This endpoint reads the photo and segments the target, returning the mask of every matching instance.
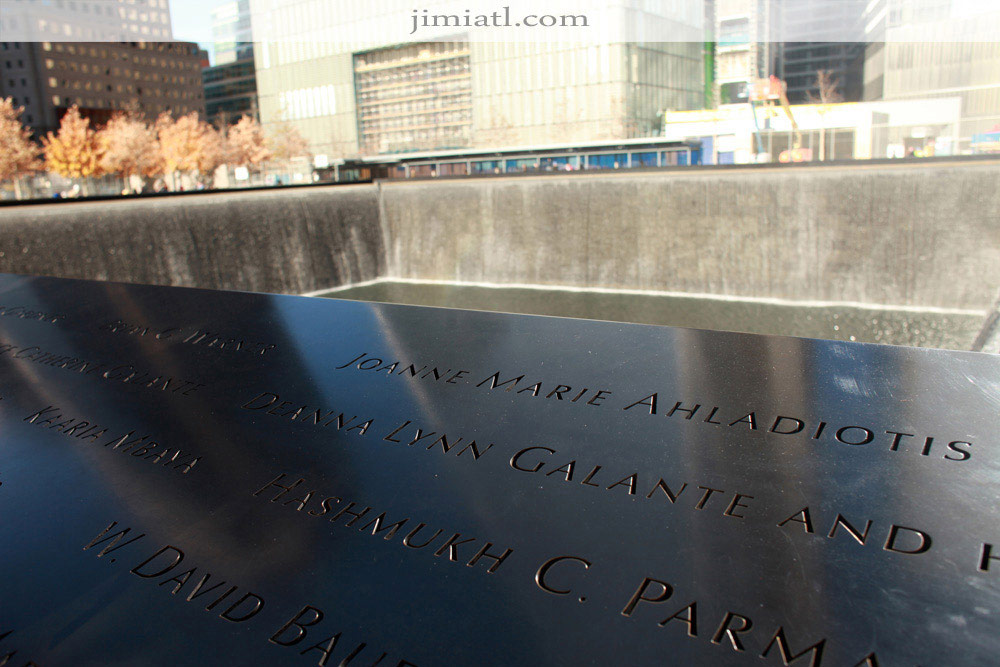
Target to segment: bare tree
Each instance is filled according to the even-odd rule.
[[[828,110],[825,105],[843,102],[843,96],[839,93],[840,79],[833,77],[833,73],[829,70],[818,70],[816,82],[818,93],[808,93],[808,102],[821,105],[819,112],[823,121],[820,129],[819,160],[823,162],[826,158],[826,126],[825,116]]]
[[[819,104],[832,104],[839,103],[844,101],[843,95],[838,91],[842,80],[834,78],[832,70],[818,70],[816,81],[817,93],[809,92],[807,98],[810,103]]]
[[[296,127],[286,123],[281,123],[274,128],[270,134],[269,141],[272,158],[281,162],[286,163],[297,157],[306,157],[310,155],[308,141],[304,138]]]

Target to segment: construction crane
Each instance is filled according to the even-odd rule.
[[[775,113],[771,111],[775,103],[779,103],[789,120],[792,130],[793,143],[791,151],[782,151],[782,157],[788,157],[779,161],[806,161],[811,160],[811,150],[802,150],[802,136],[797,122],[794,117],[787,95],[787,83],[772,75],[770,77],[755,79],[749,82],[749,100],[754,121],[756,142],[759,153],[764,153],[762,140],[756,110],[758,104],[768,111],[768,118]]]

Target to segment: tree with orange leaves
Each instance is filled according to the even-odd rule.
[[[162,113],[156,123],[156,130],[159,141],[164,174],[170,177],[176,188],[176,174],[195,172],[205,175],[211,174],[225,159],[225,152],[222,139],[218,131],[199,119],[197,112],[192,112],[175,120],[167,113]]]
[[[244,115],[237,123],[228,129],[228,141],[233,161],[238,164],[252,169],[272,156],[268,141],[259,123],[251,117]]]
[[[202,130],[200,148],[196,162],[195,170],[202,176],[211,178],[218,167],[227,162],[229,155],[229,148],[223,133],[207,123],[202,123]]]
[[[52,172],[73,180],[98,176],[102,173],[101,168],[102,153],[95,131],[90,128],[90,120],[81,115],[77,106],[73,105],[62,117],[58,133],[49,132],[42,142],[44,150],[46,167]]]
[[[121,175],[125,182],[126,189],[131,190],[131,176],[149,177],[160,173],[162,168],[159,142],[156,131],[152,128],[135,112],[120,112],[115,114],[97,134],[99,143],[103,151],[101,165],[106,172]]]
[[[31,132],[21,124],[19,117],[24,107],[15,107],[11,98],[0,98],[0,181],[13,180],[16,199],[21,197],[20,178],[39,169],[42,163],[38,158],[39,149],[30,138]]]

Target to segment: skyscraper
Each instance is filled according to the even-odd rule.
[[[203,69],[203,80],[208,121],[213,124],[222,125],[234,123],[243,115],[258,117],[257,88],[249,0],[234,0],[218,6],[212,12],[212,20],[214,51],[214,66]]]
[[[6,40],[25,42],[57,41],[68,42],[100,42],[167,41],[172,38],[168,0],[44,0],[4,0],[0,5],[0,31]]]
[[[212,23],[212,31],[214,46],[214,65],[220,65],[253,58],[253,48],[249,0],[233,0],[219,5],[211,11]]]

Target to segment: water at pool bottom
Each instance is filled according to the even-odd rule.
[[[811,305],[655,294],[598,292],[514,287],[489,287],[455,284],[398,282],[388,281],[330,291],[319,296],[354,300],[591,319],[780,335],[947,349],[969,350],[986,314],[832,305]]]

